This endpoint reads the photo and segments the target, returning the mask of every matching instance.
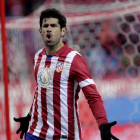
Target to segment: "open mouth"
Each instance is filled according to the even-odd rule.
[[[47,34],[47,41],[51,41],[51,35],[49,34]]]

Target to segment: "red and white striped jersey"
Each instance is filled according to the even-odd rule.
[[[31,118],[28,132],[38,137],[42,138],[46,140],[59,140],[63,139],[68,140],[82,140],[81,128],[78,115],[79,115],[78,106],[78,100],[79,96],[80,88],[82,88],[84,94],[96,119],[99,126],[104,123],[108,122],[101,98],[98,92],[97,92],[95,84],[91,76],[86,60],[77,52],[70,48],[66,42],[63,42],[64,46],[57,52],[55,54],[51,59],[47,60],[46,52],[45,48],[41,49],[35,54],[34,61],[34,73],[37,84],[36,91],[35,89],[35,94],[31,109],[32,114]]]

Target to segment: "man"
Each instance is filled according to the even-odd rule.
[[[35,92],[34,99],[29,113],[26,117],[18,118],[19,119],[14,118],[15,122],[20,122],[20,127],[17,131],[17,135],[21,131],[20,139],[26,132],[26,136],[25,140],[59,140],[63,139],[68,140],[82,140],[81,128],[78,116],[78,101],[80,88],[82,88],[83,92],[96,119],[101,132],[101,136],[102,140],[111,140],[112,137],[115,140],[119,140],[110,133],[111,126],[116,124],[116,122],[108,123],[108,122],[102,100],[97,90],[94,82],[92,79],[87,63],[83,57],[76,51],[69,47],[67,43],[62,40],[66,32],[66,19],[58,10],[54,9],[48,9],[41,12],[40,19],[40,27],[39,31],[42,38],[44,42],[45,48],[41,49],[35,54],[34,61],[34,74],[37,85]]]

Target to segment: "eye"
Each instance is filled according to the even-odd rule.
[[[48,24],[44,24],[43,27],[48,27]]]
[[[51,24],[51,27],[57,27],[57,25],[55,24]]]

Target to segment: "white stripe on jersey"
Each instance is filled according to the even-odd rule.
[[[86,86],[91,84],[95,84],[96,83],[92,80],[94,79],[86,79],[80,82],[79,83],[80,87],[82,88]]]
[[[52,137],[54,133],[54,114],[53,99],[53,81],[52,79],[52,82],[51,87],[47,87],[47,91],[46,95],[47,101],[47,113],[48,111],[47,119],[47,123],[49,126],[46,136],[46,140],[53,140],[53,137]],[[53,56],[51,59],[51,63],[50,67],[52,75],[51,74],[52,78],[53,79],[54,75],[55,68],[58,58],[57,56]]]
[[[38,95],[37,99],[38,97],[37,102],[38,100],[37,104],[38,108],[37,113],[38,111],[38,117],[37,115],[38,119],[38,120],[36,128],[34,130],[33,135],[38,136],[39,136],[39,135],[41,131],[40,127],[41,129],[43,125],[42,114],[42,109],[41,105],[42,107],[41,100],[41,87],[38,83]],[[38,71],[39,73],[39,69],[45,66],[46,55],[42,55],[42,57]]]
[[[75,135],[75,140],[80,140],[79,131],[78,123],[77,118],[76,112],[77,112],[79,116],[78,102],[78,99],[76,103],[75,98],[74,99],[74,116],[75,120],[74,125],[75,123],[75,131],[74,129]],[[78,82],[76,81],[74,81],[75,85],[74,83],[74,98],[76,94],[76,90],[78,86]],[[75,106],[75,102],[77,105],[77,111],[75,107]],[[78,95],[80,93],[79,91]]]
[[[38,62],[39,55],[42,51],[44,48],[42,49],[40,49],[35,55],[34,61],[35,59],[34,66],[34,70],[36,65],[37,65],[37,60]]]
[[[60,94],[61,106],[60,104],[61,108],[61,126],[66,126],[64,127],[65,128],[61,127],[61,135],[67,135],[68,137],[68,108],[67,99],[68,101],[67,93],[68,79],[66,79],[67,76],[67,78],[69,77],[69,73],[71,66],[71,64],[75,55],[76,55],[76,51],[73,51],[69,53],[66,58],[64,62],[64,65],[63,70],[61,74],[60,87]],[[63,77],[64,79],[65,77],[65,82],[62,81],[64,81]],[[75,107],[74,105],[74,109],[75,110]],[[74,117],[78,118],[76,116]],[[74,113],[76,112],[74,111]],[[75,115],[77,114],[75,114],[73,114]],[[70,63],[67,63],[68,62]],[[76,125],[77,127],[77,124]]]

